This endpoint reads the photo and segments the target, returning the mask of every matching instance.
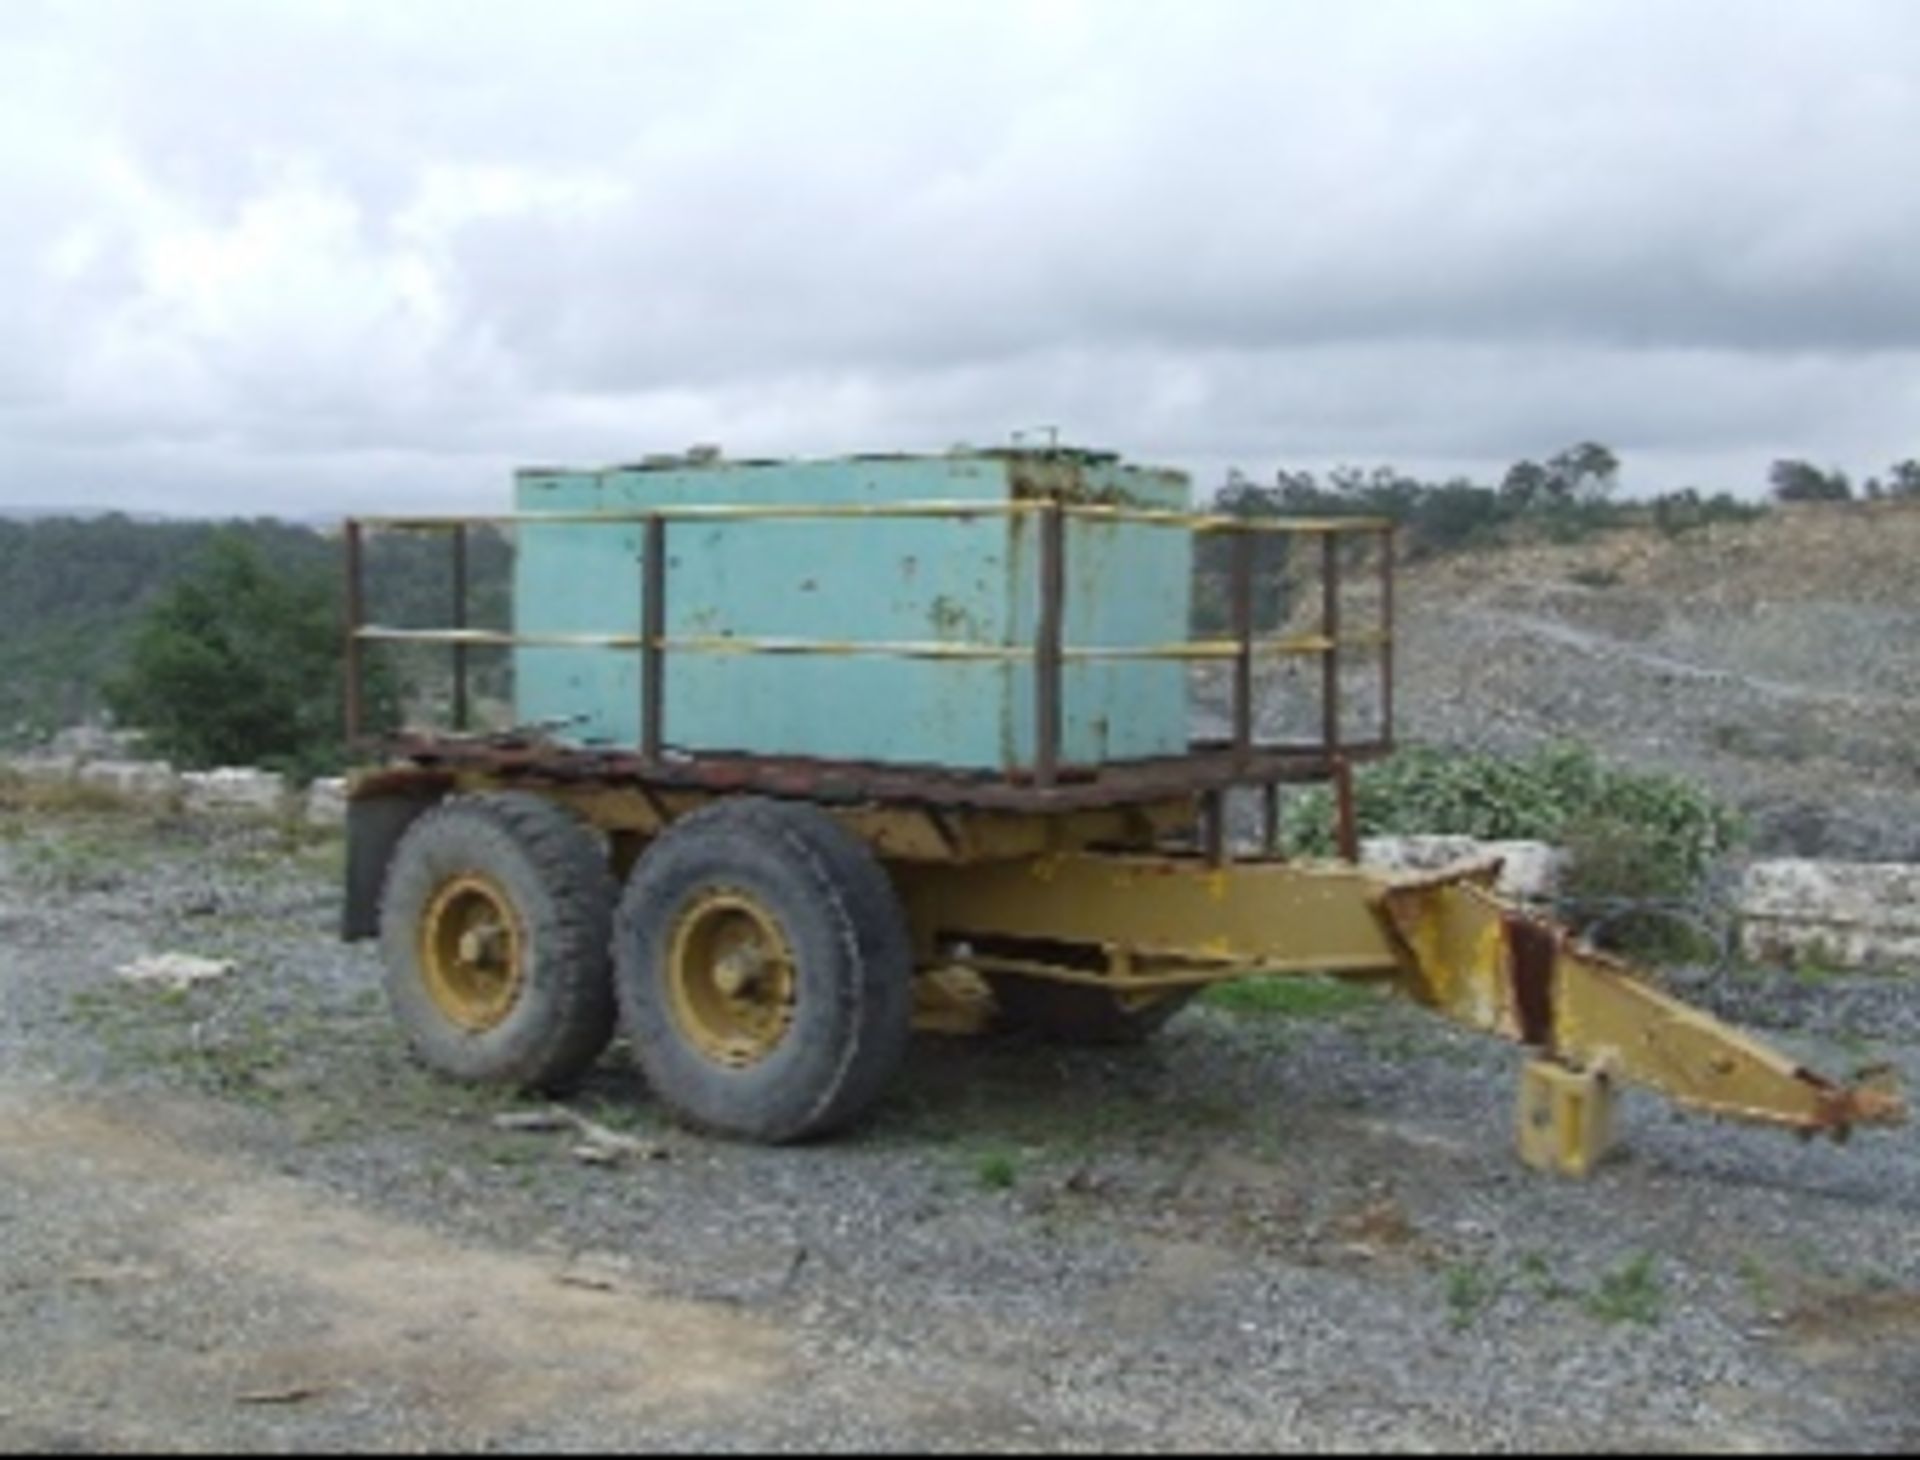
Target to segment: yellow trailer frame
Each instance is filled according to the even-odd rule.
[[[961,1035],[992,1025],[991,978],[1010,977],[1101,991],[1140,1007],[1195,989],[1258,975],[1319,975],[1377,983],[1458,1025],[1528,1047],[1519,1101],[1518,1150],[1528,1165],[1576,1176],[1591,1172],[1611,1145],[1616,1084],[1640,1085],[1700,1113],[1844,1139],[1854,1127],[1900,1124],[1908,1112],[1890,1071],[1862,1071],[1851,1083],[1832,1080],[1661,990],[1619,959],[1581,943],[1560,926],[1494,896],[1498,858],[1426,874],[1402,874],[1345,863],[1258,857],[1225,860],[1149,849],[1158,841],[1194,830],[1191,798],[1050,815],[863,804],[825,809],[873,850],[894,883],[914,942],[917,1027]],[[401,812],[351,844],[350,859],[377,868],[411,815],[447,796],[530,789],[567,807],[606,836],[615,873],[623,876],[654,837],[723,793],[391,767],[355,777],[350,803]]]
[[[1598,1162],[1610,1139],[1613,1082],[1637,1084],[1703,1113],[1844,1138],[1854,1126],[1899,1123],[1906,1107],[1888,1072],[1874,1070],[1852,1084],[1836,1083],[1649,984],[1624,962],[1576,941],[1564,929],[1502,901],[1490,891],[1501,869],[1497,859],[1425,875],[1401,875],[1349,865],[1257,860],[1212,865],[1198,858],[1072,852],[970,866],[908,869],[899,874],[923,957],[973,969],[1094,986],[1139,999],[1256,974],[1317,974],[1377,981],[1458,1025],[1523,1044],[1534,1052],[1521,1093],[1520,1150],[1529,1163],[1582,1175]],[[1103,968],[979,952],[1002,939],[1040,940],[1101,950]]]

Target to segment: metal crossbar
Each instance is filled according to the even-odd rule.
[[[599,511],[461,514],[370,515],[351,519],[361,527],[378,530],[446,530],[472,526],[566,525],[634,525],[654,521],[752,521],[866,518],[1004,518],[1056,513],[1073,519],[1187,529],[1196,532],[1291,535],[1331,535],[1392,532],[1393,519],[1367,516],[1246,518],[1240,516],[1029,499],[1006,502],[950,501],[820,504],[686,504],[639,511]]]

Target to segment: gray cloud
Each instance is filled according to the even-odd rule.
[[[0,12],[0,501],[73,500],[204,511],[498,500],[515,461],[626,458],[704,438],[770,453],[948,445],[1036,423],[1198,471],[1373,460],[1476,473],[1589,436],[1621,450],[1633,485],[1756,488],[1772,454],[1807,454],[1864,472],[1920,450],[1920,198],[1906,153],[1920,129],[1920,8],[1892,0],[1762,8],[1740,3],[1230,4],[562,4],[537,14],[470,5],[14,4]]]

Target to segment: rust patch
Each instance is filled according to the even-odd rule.
[[[1554,931],[1524,917],[1507,913],[1502,920],[1509,952],[1511,981],[1522,1043],[1544,1050],[1552,1045],[1553,1013],[1552,976],[1559,941]]]
[[[1057,785],[1037,786],[1028,772],[972,771],[951,767],[763,756],[721,751],[690,754],[669,749],[654,763],[631,750],[581,748],[526,735],[466,736],[404,734],[383,742],[382,749],[400,763],[363,771],[363,784],[385,788],[415,782],[423,775],[473,773],[561,785],[635,785],[715,791],[752,791],[814,799],[855,799],[886,803],[957,806],[1041,813],[1146,802],[1230,786],[1323,780],[1331,769],[1317,746],[1264,747],[1246,762],[1227,751],[1198,745],[1189,755],[1060,767]]]
[[[1148,508],[1158,505],[1120,482],[1097,483],[1089,478],[1088,468],[1109,465],[1118,461],[1117,455],[1065,447],[1009,448],[984,453],[987,457],[1006,461],[1012,498],[1016,501],[1053,501],[1075,505]]]
[[[1901,1125],[1906,1123],[1908,1111],[1896,1074],[1891,1066],[1879,1065],[1859,1071],[1852,1085],[1840,1086],[1803,1067],[1795,1071],[1795,1076],[1818,1091],[1818,1127],[1831,1133],[1837,1141],[1845,1142],[1854,1125]]]
[[[450,791],[455,783],[454,774],[448,772],[402,766],[365,771],[350,780],[346,796],[349,801],[375,800],[392,796],[437,796]]]

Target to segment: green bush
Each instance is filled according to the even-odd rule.
[[[107,685],[107,699],[122,723],[143,731],[150,749],[184,767],[255,765],[304,779],[339,768],[342,762],[343,644],[335,578],[316,569],[294,571],[274,564],[251,539],[238,533],[220,533],[210,540],[195,571],[177,581],[158,598],[135,628],[125,671]],[[363,686],[367,724],[376,729],[391,726],[397,714],[397,694],[392,677],[378,658],[369,661]]]
[[[1767,510],[1764,504],[1741,501],[1725,491],[1708,496],[1693,488],[1685,488],[1652,498],[1650,509],[1654,526],[1667,536],[1672,537],[1719,522],[1748,522],[1764,516]]]
[[[1523,759],[1413,747],[1360,770],[1355,777],[1355,817],[1362,836],[1448,834],[1487,839],[1537,839],[1568,848],[1573,858],[1565,890],[1571,900],[1681,896],[1693,891],[1711,864],[1737,842],[1741,832],[1737,816],[1703,791],[1677,778],[1608,767],[1585,746],[1564,743],[1548,746]],[[1316,788],[1288,802],[1285,825],[1289,845],[1308,855],[1329,855],[1333,850],[1331,792]]]

